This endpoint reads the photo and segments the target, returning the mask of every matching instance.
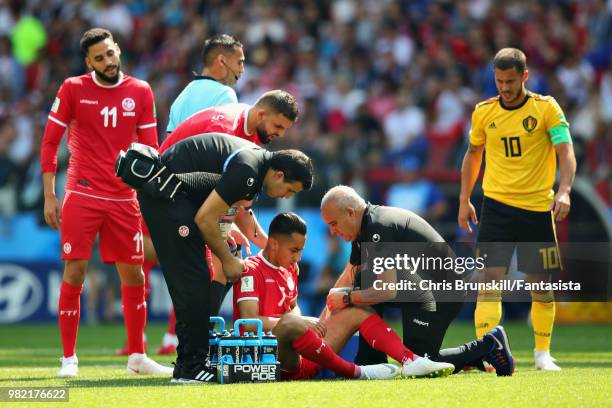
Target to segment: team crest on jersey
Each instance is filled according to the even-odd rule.
[[[290,291],[293,291],[295,287],[295,283],[291,276],[290,275],[287,279],[287,285]]]
[[[132,98],[126,97],[128,98],[124,98],[122,102],[122,108],[126,111],[133,111],[135,108],[135,102]]]
[[[184,238],[188,236],[190,231],[188,226],[183,225],[179,227],[178,232],[179,235]]]
[[[538,122],[536,118],[535,118],[530,115],[531,116],[526,117],[522,122],[524,129],[528,132],[532,132],[536,127]]]
[[[69,242],[65,242],[63,246],[63,250],[65,254],[70,254],[72,250],[71,244]]]

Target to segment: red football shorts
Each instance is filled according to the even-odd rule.
[[[99,246],[101,259],[106,263],[112,263],[119,262],[131,264],[142,264],[144,259],[143,248],[143,239],[141,227],[139,204],[137,200],[115,201],[96,198],[73,192],[66,192],[62,207],[61,227],[62,259],[89,259],[96,236],[99,232]]]

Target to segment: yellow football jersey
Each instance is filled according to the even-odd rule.
[[[556,156],[549,131],[558,126],[570,127],[563,112],[553,97],[528,92],[528,96],[523,104],[513,108],[506,108],[502,106],[498,96],[477,104],[472,115],[472,127],[470,133],[470,143],[474,145],[485,145],[485,170],[483,184],[483,189],[485,196],[511,206],[533,211],[549,211],[554,194],[552,188],[554,183],[556,170]]]

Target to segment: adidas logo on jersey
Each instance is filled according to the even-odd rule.
[[[488,128],[491,129],[496,129],[496,125],[495,122],[491,122],[491,123]]]

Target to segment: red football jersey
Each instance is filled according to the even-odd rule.
[[[278,317],[288,312],[295,306],[298,294],[297,283],[298,276],[296,269],[292,267],[287,269],[273,265],[263,257],[262,252],[257,255],[246,259],[245,262],[246,270],[243,274],[240,280],[234,283],[233,290],[234,321],[240,317],[239,312],[238,303],[245,300],[257,300],[259,303],[259,315],[270,317]]]
[[[257,144],[260,144],[256,131],[251,134],[247,133],[246,125],[248,112],[251,106],[243,103],[236,103],[205,109],[194,114],[179,125],[166,139],[162,144],[160,148],[160,153],[163,152],[173,145],[188,137],[206,133],[225,133],[242,138]]]
[[[114,175],[115,160],[120,150],[126,150],[132,142],[140,142],[157,148],[157,129],[153,93],[149,85],[145,82],[121,73],[117,84],[106,86],[97,81],[95,72],[66,79],[60,88],[50,111],[42,143],[41,168],[43,173],[56,171],[57,163],[57,148],[63,135],[62,127],[68,129],[68,146],[70,153],[66,190],[107,199],[135,199],[135,192]]]

